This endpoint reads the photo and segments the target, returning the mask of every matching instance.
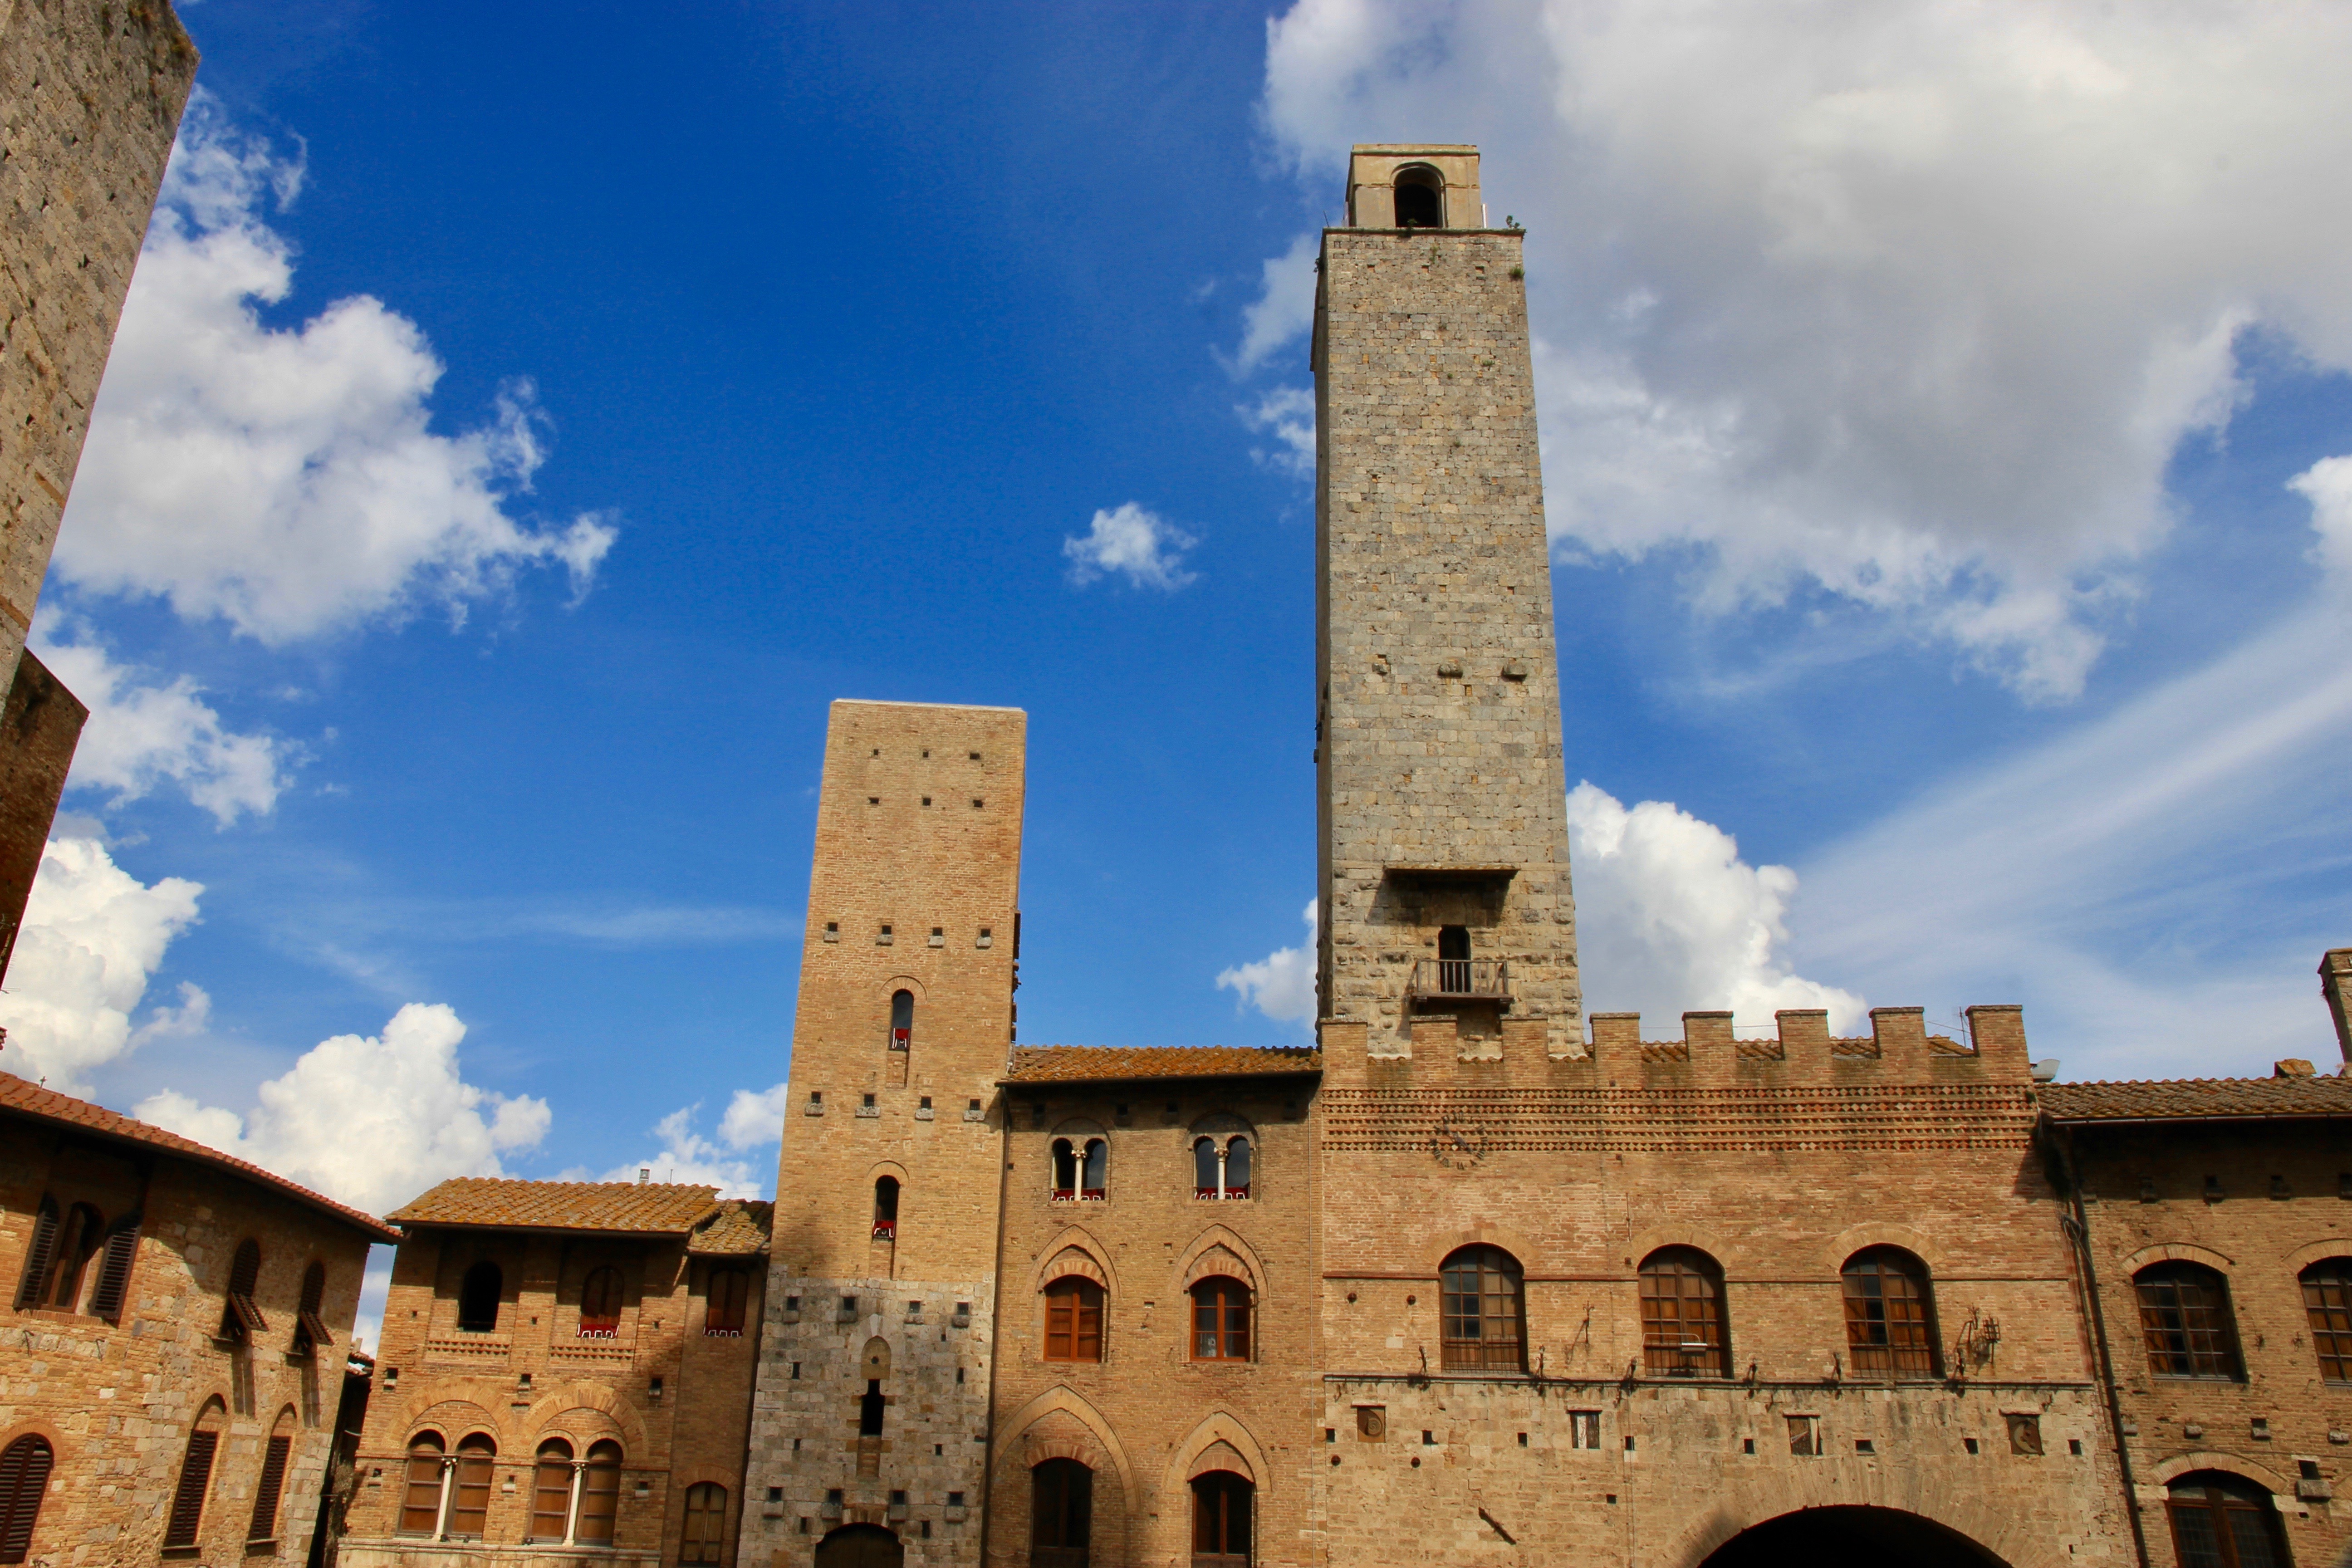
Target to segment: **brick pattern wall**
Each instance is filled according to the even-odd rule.
[[[85,0],[16,0],[0,12],[0,238],[8,263],[0,272],[0,669],[13,671],[44,579],[116,326],[197,63],[194,49],[166,0],[103,5]]]
[[[0,1120],[0,1447],[31,1432],[46,1436],[57,1458],[27,1561],[41,1564],[157,1562],[193,1424],[217,1401],[220,1434],[197,1542],[204,1561],[302,1563],[313,1531],[368,1246],[364,1234],[230,1173],[156,1155],[143,1164],[106,1146],[68,1138],[37,1122]],[[62,1208],[89,1202],[110,1222],[137,1211],[144,1220],[120,1324],[80,1312],[16,1308],[36,1216],[45,1194]],[[245,1239],[257,1241],[262,1261],[254,1298],[268,1327],[239,1346],[219,1337],[232,1259]],[[267,1440],[278,1429],[292,1438],[270,1549],[247,1546]],[[303,1277],[313,1260],[326,1267],[322,1318],[334,1338],[313,1356],[294,1353]]]
[[[1033,1468],[1049,1458],[1075,1458],[1094,1471],[1093,1563],[1105,1565],[1188,1562],[1192,1522],[1191,1477],[1200,1468],[1241,1466],[1255,1486],[1257,1563],[1295,1565],[1320,1561],[1307,1521],[1317,1409],[1314,1144],[1310,1132],[1311,1076],[1043,1086],[1017,1090],[1010,1104],[992,1489],[989,1496],[989,1561],[1008,1565],[1029,1561]],[[1103,1358],[1099,1364],[1045,1360],[1043,1289],[1054,1276],[1093,1268],[1107,1287]],[[1212,1271],[1242,1279],[1253,1294],[1253,1359],[1242,1365],[1193,1360],[1189,1334],[1189,1284]],[[1192,1142],[1205,1132],[1224,1141],[1242,1131],[1255,1140],[1255,1168],[1246,1201],[1203,1201],[1196,1195]],[[1109,1143],[1108,1184],[1102,1201],[1056,1201],[1050,1192],[1052,1141],[1101,1136]]]
[[[2074,1131],[2064,1138],[2081,1181],[2087,1243],[2116,1384],[2133,1483],[2152,1562],[2164,1568],[2177,1562],[2165,1504],[2169,1481],[2191,1470],[2218,1469],[2256,1480],[2273,1493],[2295,1563],[2337,1563],[2352,1550],[2352,1521],[2341,1495],[2352,1478],[2352,1384],[2323,1380],[2298,1277],[2304,1268],[2329,1258],[2352,1258],[2352,1160],[2340,1125],[2324,1121],[2235,1126],[2208,1122]],[[2156,1374],[2148,1352],[2133,1276],[2143,1268],[2173,1258],[2204,1264],[2224,1278],[2242,1378],[2186,1378]]]
[[[1549,1050],[1570,1055],[1581,1046],[1558,680],[1519,234],[1451,230],[1327,229],[1320,260],[1315,337],[1318,405],[1319,885],[1324,911],[1318,959],[1323,1015],[1366,1025],[1368,1049],[1385,1055],[1414,1050],[1404,996],[1417,961],[1437,958],[1441,926],[1467,926],[1473,959],[1506,962],[1512,1005],[1446,1005],[1466,1032],[1494,1037],[1499,1017],[1540,1021]],[[1394,866],[1512,867],[1508,879],[1445,882],[1383,875]]]
[[[677,1561],[687,1489],[703,1481],[726,1487],[734,1517],[743,1512],[742,1468],[765,1272],[764,1258],[715,1258],[689,1255],[684,1239],[418,1226],[397,1250],[379,1352],[377,1379],[358,1457],[359,1483],[340,1558],[345,1568],[453,1568],[513,1559],[653,1564]],[[528,1543],[536,1451],[551,1436],[565,1439],[577,1460],[598,1440],[617,1440],[624,1454],[614,1546],[566,1554]],[[470,1434],[488,1433],[497,1448],[488,1512],[478,1542],[437,1545],[398,1531],[408,1445],[415,1434],[435,1430],[451,1453]],[[744,1267],[754,1279],[744,1338],[711,1338],[703,1331],[712,1268]],[[623,1271],[625,1301],[612,1339],[580,1337],[581,1292],[591,1270],[610,1265]],[[461,1285],[468,1270],[484,1259],[499,1267],[503,1290],[494,1331],[471,1332],[457,1326]]]
[[[977,1563],[981,1531],[967,1521],[983,1491],[1002,1157],[995,1088],[1013,1041],[1026,717],[1015,710],[842,701],[831,709],[778,1182],[774,1254],[747,1477],[761,1505],[743,1524],[744,1562],[807,1563],[829,1527],[864,1521],[898,1530],[911,1563]],[[876,1181],[887,1174],[900,1184],[895,1236],[876,1234]],[[870,1381],[887,1402],[881,1438],[861,1443],[856,1420]],[[905,989],[915,998],[908,1048],[892,1049],[892,994]],[[867,1363],[878,1340],[888,1370]]]

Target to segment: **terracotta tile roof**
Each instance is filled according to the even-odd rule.
[[[0,1112],[12,1112],[90,1134],[142,1144],[249,1179],[331,1217],[349,1223],[375,1241],[397,1242],[400,1235],[371,1215],[334,1201],[255,1165],[162,1129],[87,1101],[53,1091],[15,1075],[0,1072]]]
[[[769,1249],[772,1221],[773,1203],[762,1201],[723,1199],[715,1211],[697,1225],[688,1240],[688,1251],[697,1254],[757,1255]]]
[[[2141,1120],[2178,1121],[2209,1119],[2352,1116],[2352,1079],[2331,1076],[2123,1082],[2054,1083],[2039,1087],[2037,1096],[2044,1115],[2052,1121],[2069,1123]]]
[[[999,1082],[1015,1084],[1062,1081],[1114,1081],[1146,1079],[1242,1076],[1320,1072],[1320,1053],[1312,1047],[1036,1047],[1015,1048],[1012,1070]]]
[[[533,1181],[499,1178],[464,1177],[446,1180],[386,1217],[394,1224],[542,1230],[575,1230],[618,1234],[684,1236],[719,1206],[716,1187],[708,1185]]]

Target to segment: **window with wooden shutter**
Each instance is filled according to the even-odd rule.
[[[725,1489],[714,1483],[704,1482],[687,1489],[684,1520],[679,1561],[681,1564],[716,1564],[723,1563],[726,1513],[728,1495]]]
[[[459,1444],[453,1478],[446,1535],[480,1538],[485,1529],[495,1465],[495,1444],[488,1436],[478,1433],[467,1436]]]
[[[299,1301],[293,1351],[298,1355],[315,1356],[320,1350],[332,1347],[333,1340],[321,1317],[326,1282],[324,1263],[315,1260],[306,1268]]]
[[[1213,1277],[1196,1282],[1190,1289],[1193,1317],[1192,1358],[1197,1361],[1246,1361],[1250,1360],[1249,1334],[1249,1298],[1247,1289],[1237,1279]]]
[[[1045,1358],[1049,1361],[1099,1362],[1102,1358],[1102,1327],[1105,1293],[1100,1286],[1081,1278],[1066,1277],[1054,1281],[1046,1289],[1046,1331]]]
[[[90,1314],[119,1324],[130,1302],[130,1283],[140,1241],[142,1219],[135,1213],[118,1221],[107,1236],[99,1263],[98,1279],[88,1307]]]
[[[1841,1270],[1850,1357],[1854,1371],[1898,1376],[1932,1376],[1938,1371],[1927,1268],[1911,1254],[1891,1247],[1879,1247],[1854,1255]]]
[[[54,1453],[45,1437],[30,1434],[18,1437],[0,1452],[0,1563],[17,1564],[27,1561],[34,1531],[54,1463]]]
[[[622,1449],[618,1444],[606,1439],[590,1447],[584,1469],[574,1540],[584,1544],[610,1545],[614,1538],[621,1482]]]
[[[1644,1369],[1650,1375],[1729,1377],[1730,1365],[1721,1272],[1712,1258],[1692,1247],[1668,1247],[1652,1254],[1640,1265],[1638,1292],[1644,1335]]]
[[[163,1544],[166,1548],[195,1546],[219,1438],[221,1407],[216,1402],[207,1407],[191,1434],[171,1507]]]
[[[571,1445],[561,1438],[551,1438],[539,1446],[534,1472],[532,1512],[527,1540],[535,1542],[562,1542],[567,1539],[571,1522],[574,1468]]]
[[[267,1321],[254,1300],[262,1260],[257,1242],[249,1237],[238,1246],[234,1256],[220,1331],[221,1338],[243,1342],[268,1330]]]
[[[1475,1246],[1458,1250],[1444,1260],[1441,1271],[1442,1360],[1445,1370],[1515,1373],[1525,1370],[1523,1271],[1516,1259],[1497,1247]]]
[[[50,1260],[55,1251],[60,1222],[60,1212],[54,1199],[45,1194],[39,1204],[15,1305],[20,1310],[36,1306],[47,1278]]]
[[[86,1203],[75,1203],[67,1209],[55,1238],[46,1271],[34,1303],[37,1307],[68,1312],[79,1311],[87,1285],[94,1282],[94,1261],[103,1237],[103,1218],[96,1208]]]
[[[275,1540],[281,1494],[290,1454],[294,1419],[290,1409],[282,1413],[267,1442],[248,1529],[248,1542],[264,1542]]]
[[[434,1536],[439,1528],[445,1467],[445,1443],[439,1433],[428,1431],[416,1434],[409,1442],[402,1510],[397,1527],[399,1534]]]

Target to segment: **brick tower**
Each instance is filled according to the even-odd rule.
[[[1015,710],[838,700],[831,708],[778,1184],[773,1247],[747,1476],[741,1563],[805,1564],[833,1530],[890,1531],[905,1544],[908,1563],[979,1562],[1001,1184],[995,1081],[1005,1070],[1013,1025],[1026,716]]]
[[[1322,900],[1318,976],[1324,1020],[1361,1026],[1373,1056],[1410,1055],[1415,1021],[1448,1019],[1465,1049],[1538,1029],[1549,1055],[1580,1053],[1582,1035],[1565,815],[1561,725],[1519,232],[1486,226],[1475,147],[1366,145],[1353,149],[1345,227],[1325,231],[1313,332],[1318,400],[1319,896]]]

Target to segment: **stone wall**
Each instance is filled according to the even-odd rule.
[[[196,68],[196,54],[167,0],[15,0],[0,11],[0,669],[14,670],[46,573],[126,293]]]
[[[199,1542],[205,1562],[303,1561],[315,1523],[369,1241],[364,1234],[262,1185],[201,1164],[80,1139],[39,1123],[0,1116],[0,1280],[6,1288],[5,1329],[0,1329],[0,1447],[30,1432],[46,1436],[57,1458],[27,1560],[37,1564],[157,1562],[193,1425],[208,1407],[218,1406],[221,1432],[201,1519]],[[142,1219],[121,1321],[76,1311],[17,1307],[34,1221],[45,1194],[65,1209],[88,1202],[110,1224],[131,1213]],[[222,1336],[229,1270],[236,1249],[248,1237],[257,1242],[262,1261],[254,1300],[268,1326],[238,1343]],[[281,1430],[293,1439],[274,1524],[265,1523],[267,1548],[249,1545],[267,1440]],[[321,1316],[333,1342],[304,1353],[295,1344],[304,1275],[314,1260],[326,1268]]]
[[[747,1476],[761,1504],[743,1527],[745,1563],[806,1563],[830,1527],[864,1522],[895,1529],[913,1563],[978,1563],[985,1463],[1002,1159],[995,1089],[1013,1037],[1025,717],[1016,710],[841,701],[831,710],[778,1179],[774,1251]],[[881,1433],[860,1436],[859,1411],[870,1384],[885,1401]],[[896,1225],[877,1225],[877,1183],[886,1176],[898,1184]],[[893,994],[905,990],[914,1002],[908,1039],[893,1040]]]
[[[1236,1469],[1255,1485],[1256,1563],[1296,1565],[1320,1561],[1307,1510],[1317,1410],[1314,1142],[1308,1131],[1313,1078],[1305,1076],[1032,1086],[1014,1089],[1009,1134],[988,1560],[1007,1565],[1029,1561],[1032,1468],[1050,1458],[1076,1458],[1094,1472],[1093,1563],[1104,1566],[1189,1561],[1192,1475],[1208,1468]],[[1240,1364],[1194,1360],[1188,1337],[1189,1285],[1212,1273],[1242,1279],[1253,1297],[1253,1358]],[[1044,1360],[1044,1289],[1068,1272],[1097,1279],[1106,1289],[1103,1360],[1097,1363]],[[1254,1137],[1257,1159],[1247,1200],[1199,1199],[1191,1147],[1197,1135]],[[1101,1201],[1056,1200],[1050,1190],[1052,1141],[1101,1136],[1108,1142],[1108,1184]]]
[[[2323,1380],[2298,1274],[2332,1258],[2352,1262],[2352,1162],[2339,1121],[2231,1125],[2208,1122],[2076,1129],[2066,1135],[2067,1152],[2080,1174],[2090,1258],[2118,1395],[2125,1449],[2152,1563],[2168,1568],[2177,1561],[2165,1506],[2168,1482],[2193,1470],[2217,1469],[2254,1479],[2273,1493],[2295,1563],[2341,1563],[2352,1547],[2352,1523],[2340,1495],[2352,1479],[2352,1383]],[[2225,1279],[2240,1377],[2158,1376],[2148,1355],[2133,1276],[2151,1264],[2178,1259],[2209,1266]]]
[[[0,710],[0,981],[5,979],[29,894],[44,855],[49,832],[89,710],[27,648],[19,652],[15,676]]]

